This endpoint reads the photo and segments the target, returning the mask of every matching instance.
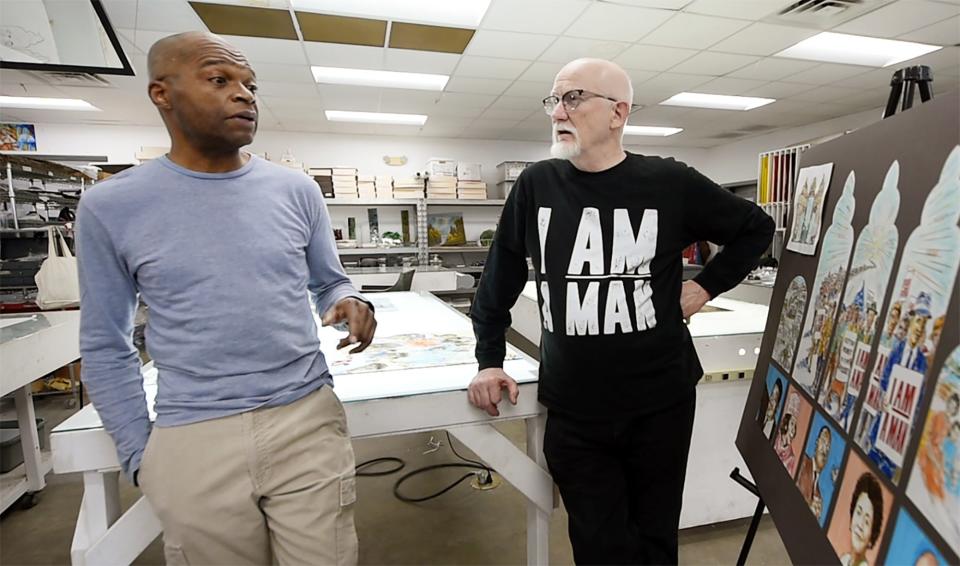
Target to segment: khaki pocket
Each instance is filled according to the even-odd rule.
[[[355,565],[358,561],[358,541],[354,519],[354,510],[356,498],[356,479],[354,475],[342,476],[339,483],[340,491],[340,506],[337,513],[336,524],[336,539],[337,565]]]
[[[169,544],[164,544],[164,551],[165,561],[167,566],[190,566],[181,547]]]

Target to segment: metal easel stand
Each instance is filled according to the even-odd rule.
[[[736,563],[737,566],[744,566],[749,553],[765,509],[765,504],[757,487],[754,483],[741,475],[739,467],[735,467],[730,474],[730,478],[739,484],[758,498],[758,502],[756,507],[742,547]]]
[[[893,75],[890,84],[891,90],[883,116],[884,119],[894,115],[902,97],[901,111],[905,111],[911,108],[913,104],[915,86],[920,94],[921,102],[926,102],[934,98],[929,84],[933,82],[933,76],[930,67],[925,65],[919,65],[904,68],[896,71]]]

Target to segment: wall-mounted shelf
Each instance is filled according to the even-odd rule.
[[[425,199],[426,204],[429,206],[433,205],[442,206],[503,206],[505,202],[505,199]]]
[[[408,206],[415,207],[420,199],[375,199],[371,200],[367,199],[325,199],[328,206]]]
[[[368,255],[372,256],[377,255],[402,255],[407,254],[416,256],[419,250],[417,247],[397,247],[395,248],[338,248],[338,254],[342,256],[347,256]]]
[[[489,251],[489,247],[477,246],[433,246],[428,248],[430,253],[486,253]]]

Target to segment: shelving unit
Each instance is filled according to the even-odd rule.
[[[21,221],[17,212],[17,204],[33,204],[39,216],[39,206],[42,205],[49,221],[50,215],[50,204],[75,207],[88,184],[92,184],[93,180],[83,173],[75,169],[54,163],[15,155],[0,154],[0,166],[5,172],[7,184],[7,199],[5,203],[12,215],[14,229],[19,229]],[[47,184],[65,184],[74,187],[75,196],[63,194],[59,191],[48,190]],[[15,180],[24,181],[34,187],[39,186],[43,192],[15,188]]]
[[[803,144],[795,146],[760,153],[758,157],[758,173],[756,191],[756,202],[764,211],[774,219],[776,227],[772,248],[773,255],[778,261],[785,241],[786,231],[792,206],[794,189],[798,171],[799,155],[811,145]]]
[[[393,248],[338,248],[339,255],[344,256],[375,255],[416,255],[419,251],[419,247],[397,247]]]

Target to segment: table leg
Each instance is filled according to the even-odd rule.
[[[67,365],[71,386],[71,398],[68,402],[68,408],[75,408],[82,407],[82,403],[81,394],[76,377],[76,373],[74,363],[72,362]]]
[[[92,471],[83,473],[84,492],[71,550],[71,561],[74,566],[84,566],[86,562],[86,554],[88,549],[102,537],[120,516],[121,512],[119,492],[119,471],[104,472]]]
[[[32,385],[28,384],[15,392],[15,405],[28,486],[28,492],[34,492],[42,490],[45,486],[45,482],[39,444],[39,439],[32,394]]]
[[[528,499],[527,506],[527,565],[547,565],[549,561],[549,540],[550,514],[540,508]],[[525,420],[526,428],[526,447],[528,457],[545,470],[547,469],[546,461],[543,452],[543,444],[546,416],[542,414]]]

